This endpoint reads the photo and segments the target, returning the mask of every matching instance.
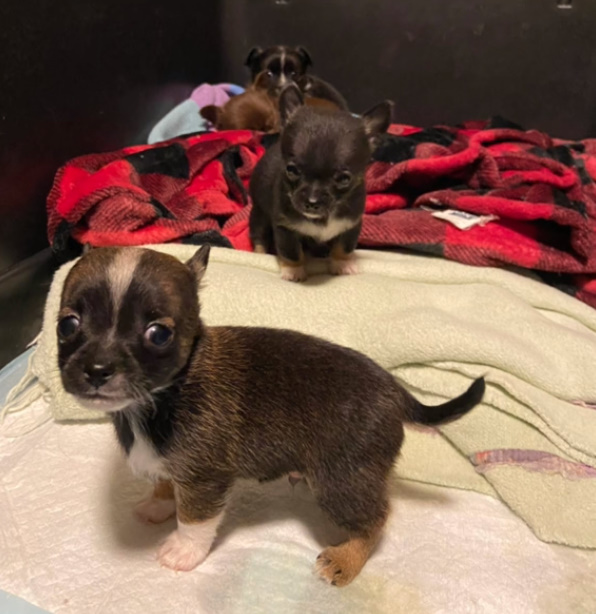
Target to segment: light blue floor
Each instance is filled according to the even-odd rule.
[[[26,371],[27,360],[34,349],[31,348],[20,355],[3,368],[0,371],[0,407],[3,407],[5,399],[8,393],[18,382]]]
[[[1,591],[0,592],[0,614],[49,614],[48,612],[37,607],[27,602],[20,598]]]
[[[32,350],[28,350],[3,368],[0,372],[0,407],[4,406],[4,401],[8,393],[18,382],[26,371],[27,361]],[[0,614],[47,614],[46,610],[42,610],[18,597],[9,594],[0,589]]]

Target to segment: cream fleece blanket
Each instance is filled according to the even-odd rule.
[[[359,251],[360,275],[336,278],[320,274],[322,262],[312,262],[311,276],[306,284],[293,284],[281,281],[274,257],[214,248],[201,294],[202,316],[208,325],[247,325],[291,328],[361,350],[391,372],[424,402],[435,403],[462,393],[474,377],[486,376],[487,391],[484,403],[463,419],[439,430],[409,428],[396,474],[403,478],[473,490],[499,497],[544,541],[596,549],[596,409],[589,404],[596,400],[596,310],[531,278],[500,269],[476,268],[435,258],[383,252]],[[62,283],[72,263],[57,271],[47,302],[44,325],[31,366],[39,382],[25,393],[32,399],[36,391],[44,390],[56,421],[95,420],[99,417],[82,409],[62,388],[57,367],[56,317]],[[151,246],[185,260],[196,251],[193,246]]]

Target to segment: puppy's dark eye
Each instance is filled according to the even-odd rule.
[[[144,337],[153,346],[160,348],[166,347],[170,343],[173,338],[173,330],[162,324],[155,323],[151,325],[145,330]]]
[[[80,320],[77,316],[73,315],[69,315],[62,318],[58,323],[58,333],[61,339],[66,339],[70,338],[76,334],[79,329],[80,325]]]
[[[345,188],[350,185],[352,178],[352,174],[347,171],[343,171],[336,174],[334,178],[336,185],[341,188]]]
[[[290,73],[290,77],[294,78],[297,74],[296,71],[291,71]]]
[[[266,74],[268,77],[272,77],[273,76],[273,72],[271,70],[267,70],[266,73]]]
[[[286,167],[286,173],[287,177],[291,180],[297,180],[300,176],[300,171],[296,165],[296,164],[292,163],[288,163]]]

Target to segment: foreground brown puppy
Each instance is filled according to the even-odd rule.
[[[178,526],[158,552],[160,563],[175,570],[190,570],[203,561],[210,549],[225,506],[226,496],[237,477],[269,480],[298,472],[306,478],[319,504],[334,522],[348,531],[348,541],[324,549],[316,561],[320,577],[340,587],[355,579],[377,543],[388,513],[387,479],[404,438],[403,423],[438,424],[452,420],[472,409],[483,397],[484,380],[477,380],[461,397],[438,406],[424,406],[403,389],[389,373],[358,352],[295,332],[261,328],[205,327],[199,318],[198,286],[207,265],[209,246],[203,246],[187,264],[152,250],[132,248],[107,248],[88,251],[69,273],[64,286],[58,323],[59,363],[64,388],[87,407],[110,413],[133,472],[156,481],[155,493],[137,509],[140,517],[158,523],[177,513]]]

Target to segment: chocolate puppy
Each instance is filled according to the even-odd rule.
[[[440,424],[465,414],[483,398],[484,380],[477,380],[461,397],[438,406],[424,406],[399,385],[391,375],[361,353],[292,331],[261,328],[205,327],[199,316],[198,287],[207,266],[209,247],[204,245],[186,264],[159,252],[136,248],[100,248],[89,251],[74,266],[65,280],[57,326],[61,377],[65,389],[87,407],[111,414],[118,438],[135,473],[155,481],[155,493],[136,510],[143,519],[158,523],[177,513],[178,526],[159,550],[160,564],[176,570],[190,570],[203,561],[208,554],[224,510],[226,497],[236,478],[269,480],[297,472],[305,476],[324,512],[350,534],[346,542],[323,549],[316,562],[318,574],[333,585],[344,586],[357,576],[379,539],[389,510],[387,480],[404,438],[403,423]]]
[[[280,121],[277,97],[268,92],[268,78],[264,70],[256,78],[254,83],[243,93],[233,97],[221,107],[210,105],[203,107],[200,111],[201,116],[209,121],[219,130],[255,130],[267,133],[277,133],[280,129]]]
[[[279,96],[283,88],[291,82],[295,82],[300,88],[306,97],[311,97],[332,101],[339,109],[348,110],[347,102],[341,94],[329,83],[313,75],[306,73],[313,63],[309,52],[303,47],[274,46],[266,49],[255,47],[250,52],[244,64],[250,68],[252,81],[254,83],[259,75],[264,72],[268,79],[267,85],[272,95]]]
[[[304,249],[316,254],[329,252],[331,257],[331,272],[335,274],[351,274],[358,271],[353,257],[360,231],[365,205],[365,173],[376,139],[388,129],[391,117],[392,103],[387,101],[379,104],[358,118],[345,111],[331,111],[321,108],[303,106],[303,98],[296,85],[291,84],[285,88],[280,97],[280,109],[282,128],[280,140],[269,148],[254,170],[250,182],[252,206],[249,222],[251,240],[255,251],[276,253],[280,260],[282,278],[291,281],[305,280]]]
[[[208,105],[200,109],[200,115],[213,124],[217,130],[254,130],[269,133],[278,133],[281,129],[278,96],[272,92],[268,85],[269,79],[264,70],[257,77],[255,81],[244,93],[234,96],[222,106]],[[333,101],[311,96],[305,99],[305,104],[309,106],[338,110],[339,108]]]

